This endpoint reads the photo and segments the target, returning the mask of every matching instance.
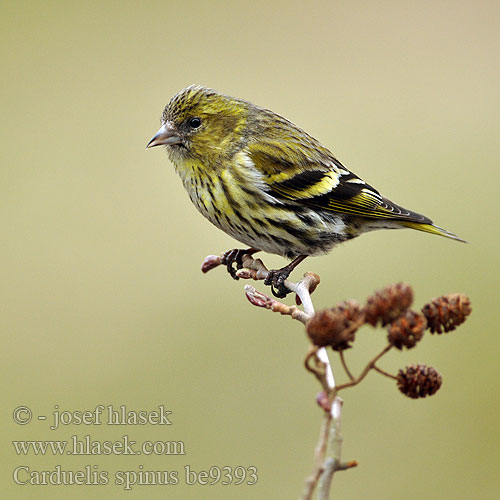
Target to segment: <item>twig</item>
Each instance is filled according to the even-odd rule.
[[[294,305],[290,306],[280,302],[269,296],[257,290],[251,285],[244,285],[245,293],[248,300],[254,305],[258,307],[262,307],[281,314],[290,316],[294,319],[298,320],[304,324],[312,317]]]
[[[304,490],[301,498],[305,500],[310,500],[317,484],[324,469],[323,464],[327,446],[332,417],[330,412],[325,412],[321,426],[319,438],[318,442],[315,448],[315,466],[312,474],[307,478]]]
[[[346,363],[344,355],[344,350],[342,349],[340,350],[339,351],[339,356],[341,361],[342,367],[343,365],[344,370],[352,382],[355,378],[350,371],[346,364]]]
[[[326,366],[318,357],[318,347],[312,346],[309,351],[304,361],[304,365],[306,369],[316,377],[322,386],[327,395],[331,387],[329,387],[326,375]],[[319,406],[323,406],[321,402]],[[311,363],[314,361],[314,364]]]
[[[349,382],[337,386],[337,391],[339,391],[352,386],[356,385],[362,381],[373,367],[374,367],[375,363],[393,347],[390,343],[385,348],[370,361],[368,363],[363,370],[359,377],[354,379]]]
[[[397,381],[398,379],[398,377],[387,372],[383,370],[376,365],[374,364],[372,367],[374,370],[383,375],[389,378],[393,379]]]

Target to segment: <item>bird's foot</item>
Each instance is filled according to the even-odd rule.
[[[270,285],[272,293],[275,297],[280,298],[285,298],[290,291],[285,285],[284,283],[290,274],[292,270],[289,266],[285,266],[284,268],[276,270],[270,270],[264,282],[265,285]]]
[[[222,255],[221,263],[227,267],[227,270],[233,279],[238,280],[239,278],[236,273],[236,271],[243,268],[243,257],[247,255],[251,255],[250,256],[258,251],[258,249],[252,248],[245,249],[233,249],[226,252]]]
[[[285,280],[288,278],[291,273],[306,257],[305,255],[300,255],[291,262],[286,266],[280,269],[276,270],[270,270],[264,282],[265,285],[270,285],[273,295],[278,298],[284,298],[291,292],[285,284]]]

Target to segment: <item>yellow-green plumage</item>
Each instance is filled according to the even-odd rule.
[[[165,144],[170,157],[192,201],[201,213],[215,225],[242,243],[250,247],[291,258],[328,252],[335,245],[373,229],[409,227],[463,241],[456,236],[436,226],[427,217],[405,209],[393,203],[342,165],[333,154],[315,139],[283,117],[243,100],[226,96],[206,87],[190,86],[174,96],[163,112],[161,129],[148,146]]]

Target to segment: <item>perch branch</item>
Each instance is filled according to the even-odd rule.
[[[318,493],[318,499],[328,499],[332,478],[335,471],[355,467],[356,462],[341,463],[341,455],[342,437],[340,432],[342,400],[337,396],[337,389],[331,365],[325,348],[312,348],[308,354],[305,361],[306,368],[313,373],[323,386],[324,391],[318,401],[321,407],[325,410],[319,440],[315,448],[315,463],[313,472],[306,481],[306,485],[302,496],[304,500],[311,500],[315,488],[319,483]],[[296,295],[296,305],[289,306],[257,290],[251,285],[245,285],[245,295],[251,304],[285,315],[288,315],[304,324],[314,315],[314,307],[311,299],[311,295],[320,282],[319,276],[314,273],[306,273],[300,281],[296,282],[285,280],[284,285]],[[269,272],[261,259],[255,259],[250,255],[244,255],[242,263],[243,267],[236,272],[236,276],[241,279],[265,280]],[[201,269],[205,273],[222,264],[222,256],[212,256],[207,257],[203,263]],[[343,360],[344,369],[349,373]],[[350,375],[351,381],[355,378]],[[302,310],[297,306],[302,305]]]

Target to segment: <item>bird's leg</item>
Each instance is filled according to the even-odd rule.
[[[228,273],[230,274],[233,279],[237,280],[239,279],[236,273],[237,270],[242,268],[243,266],[242,262],[245,255],[250,255],[250,256],[259,251],[258,249],[252,247],[245,249],[233,249],[228,251],[223,254],[221,261],[222,264],[226,265]]]
[[[270,270],[269,273],[264,282],[265,285],[271,285],[271,290],[274,296],[278,298],[284,298],[291,291],[283,284],[290,274],[307,256],[305,255],[301,255],[296,257],[293,261],[286,266],[280,269],[276,270]]]

